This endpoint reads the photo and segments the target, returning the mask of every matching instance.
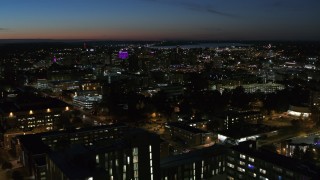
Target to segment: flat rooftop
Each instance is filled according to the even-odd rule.
[[[209,147],[198,150],[192,151],[188,153],[177,155],[172,156],[162,159],[161,158],[160,165],[161,169],[164,168],[169,168],[178,166],[194,162],[199,161],[206,159],[211,158],[214,156],[217,156],[226,154],[227,150],[227,149],[225,146],[221,145],[214,145]]]
[[[232,128],[218,132],[218,134],[219,134],[236,139],[251,136],[268,133],[271,132],[278,130],[278,129],[270,127],[265,125],[255,124],[249,124],[245,123],[247,124],[237,126],[237,127]]]
[[[245,154],[251,157],[257,158],[266,162],[269,162],[277,166],[279,166],[283,168],[288,169],[294,172],[299,172],[299,173],[315,179],[320,179],[320,169],[316,166],[313,164],[309,163],[296,159],[295,159],[281,155],[267,151],[263,150],[257,150],[254,148],[250,148],[246,145],[244,145],[240,144],[240,145],[232,147],[230,148],[233,150],[237,151],[237,152]]]
[[[166,125],[173,127],[185,130],[186,131],[196,134],[205,133],[209,133],[209,132],[196,128],[190,126],[183,123],[177,122],[171,122],[173,123],[169,123]]]

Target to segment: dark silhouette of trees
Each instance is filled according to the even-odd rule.
[[[244,88],[241,86],[236,87],[233,91],[232,89],[231,94],[232,92],[231,99],[231,105],[234,107],[242,108],[246,108],[249,104],[250,100],[250,96],[246,93],[245,92]]]
[[[295,147],[292,155],[293,158],[301,159],[303,155],[303,153],[302,149],[298,148],[300,147]]]
[[[303,155],[303,160],[311,162],[314,162],[315,156],[315,154],[312,147],[311,146],[307,147],[307,148],[304,154]]]
[[[6,170],[7,169],[12,169],[13,166],[11,162],[7,161],[4,161],[2,165],[2,169]]]
[[[277,149],[275,145],[273,144],[268,144],[270,145],[266,145],[262,147],[263,149],[273,153],[277,153]]]
[[[22,173],[19,171],[13,171],[11,176],[13,180],[23,180],[24,179]]]

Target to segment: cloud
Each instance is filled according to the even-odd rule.
[[[202,12],[206,12],[212,14],[228,17],[236,17],[236,15],[229,13],[216,10],[213,6],[209,5],[205,5],[193,3],[184,2],[180,2],[180,5],[188,9]]]
[[[9,29],[7,28],[1,28],[0,26],[0,31],[7,31]]]
[[[202,4],[198,2],[199,3],[192,2],[188,2],[185,0],[144,0],[142,1],[152,2],[163,3],[171,5],[179,6],[186,9],[196,11],[208,13],[221,16],[233,18],[238,17],[234,14],[232,14],[227,12],[223,12],[216,9],[211,5],[209,4]]]
[[[307,3],[302,3],[302,4],[295,2],[290,1],[292,0],[273,0],[275,1],[271,1],[271,3],[269,5],[270,8],[279,10],[279,9],[283,10],[287,10],[298,11],[304,8],[306,4]]]

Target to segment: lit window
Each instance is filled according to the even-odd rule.
[[[246,157],[245,155],[241,154],[240,153],[240,158],[243,159],[247,158]]]
[[[268,178],[261,176],[260,175],[260,179],[263,180],[268,180]]]
[[[127,163],[130,164],[130,158],[131,157],[127,156]]]
[[[234,168],[234,165],[230,163],[227,163],[227,166],[231,168]]]
[[[239,167],[236,169],[240,172],[245,172],[245,169]]]
[[[260,169],[260,173],[265,174],[266,174],[266,170],[262,169]]]
[[[96,155],[96,163],[99,163],[99,155]]]
[[[254,159],[250,157],[247,159],[251,162],[254,162]]]

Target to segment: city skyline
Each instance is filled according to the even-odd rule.
[[[205,0],[198,1],[184,0],[132,0],[90,1],[78,0],[64,1],[60,0],[54,1],[44,0],[40,2],[35,0],[25,1],[15,0],[3,2],[0,8],[0,39],[76,39],[99,40],[312,40],[316,41],[320,40],[320,24],[317,22],[320,16],[318,12],[320,2],[315,0],[304,1],[300,0],[286,0],[258,1],[246,0],[241,2],[233,0],[224,1],[218,0],[213,1]]]

